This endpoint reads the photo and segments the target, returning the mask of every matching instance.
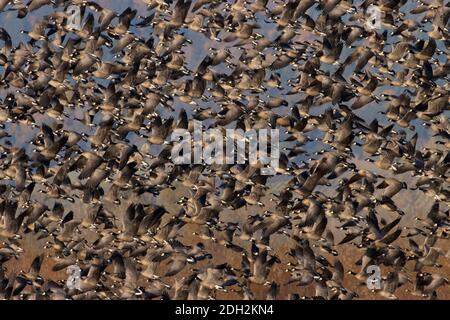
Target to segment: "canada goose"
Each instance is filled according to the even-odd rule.
[[[0,297],[11,299],[214,299],[236,295],[245,299],[265,298],[350,299],[378,294],[377,298],[409,297],[406,273],[416,277],[416,294],[435,300],[446,280],[434,272],[446,263],[449,225],[447,178],[450,155],[445,149],[449,137],[448,108],[449,61],[446,36],[449,8],[438,1],[414,4],[404,1],[367,1],[354,7],[350,1],[271,1],[141,0],[150,13],[144,15],[133,4],[120,12],[117,5],[78,0],[70,4],[80,7],[81,28],[70,28],[69,5],[63,1],[31,0],[27,2],[0,0],[0,11],[7,10],[9,19],[34,19],[30,31],[18,32],[15,22],[0,29],[0,147],[0,255],[0,264],[22,263],[24,242],[31,236],[46,243],[33,255],[30,269],[10,274],[0,265]],[[225,134],[234,129],[232,139],[245,139],[241,131],[268,129],[279,130],[281,152],[273,176],[266,176],[262,162],[249,163],[251,154],[244,157],[244,163],[174,163],[172,156],[177,141],[169,141],[173,130],[183,130],[194,135],[195,121],[202,121],[201,127]],[[39,269],[53,263],[54,271],[72,270],[71,265],[80,267],[81,286],[74,288]],[[381,291],[368,292],[350,284],[368,278],[367,268],[374,263],[382,268]],[[382,30],[374,31],[368,17],[371,5],[376,5],[383,15]],[[289,283],[309,287],[299,295],[277,280],[281,271]],[[346,259],[338,258],[350,247],[360,271],[354,274]],[[213,142],[195,138],[191,148],[211,146]],[[39,17],[38,9],[46,10],[46,17]]]
[[[9,6],[7,5],[13,1],[11,0],[3,0],[1,1],[0,2],[0,11],[3,11],[6,6]]]
[[[389,178],[387,179],[386,179],[376,187],[377,189],[384,188],[384,190],[381,196],[387,198],[391,198],[403,189],[407,187],[406,183],[403,182],[403,183],[394,178]]]
[[[34,258],[31,264],[30,268],[28,272],[24,274],[24,277],[30,281],[36,281],[40,279],[42,279],[39,275],[40,271],[43,261],[43,256],[38,256]]]
[[[428,60],[434,55],[436,48],[436,43],[434,39],[430,38],[428,41],[427,45],[418,53],[416,55],[417,58],[421,60]]]
[[[137,13],[137,10],[133,10],[132,8],[128,7],[118,16],[119,20],[119,23],[114,27],[113,28],[110,24],[107,28],[109,32],[110,33],[114,35],[122,35],[126,33],[129,29],[132,21],[135,17]]]
[[[79,179],[85,179],[90,177],[93,173],[103,162],[103,161],[102,157],[101,157],[96,154],[92,152],[84,152],[86,153],[82,153],[72,165],[69,169],[70,171],[78,169],[82,169],[79,175],[78,176]]]
[[[170,21],[171,26],[176,27],[180,27],[184,22],[189,11],[191,5],[191,1],[179,0],[177,0],[173,9],[173,12],[172,17]]]
[[[432,294],[440,287],[449,283],[448,279],[442,276],[437,274],[423,273],[418,273],[416,277],[415,288],[415,293],[421,295],[428,295]]]
[[[106,266],[106,264],[104,260],[100,258],[96,257],[94,257],[91,262],[89,262],[88,268],[88,272],[85,278],[80,280],[79,291],[86,293],[86,292],[95,291],[96,288],[100,279],[102,273]]]
[[[148,139],[150,143],[157,144],[163,144],[166,139],[166,138],[173,123],[173,118],[168,119],[163,122],[160,116],[156,116],[153,120],[150,127],[151,131]]]
[[[98,17],[98,21],[100,30],[104,30],[107,29],[111,22],[117,15],[117,13],[112,10],[108,9],[110,8],[103,7],[95,2],[88,2],[84,5],[86,5],[91,8],[93,8],[96,12],[100,12],[100,16]]]

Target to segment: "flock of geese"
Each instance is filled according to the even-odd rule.
[[[229,297],[244,299],[350,299],[360,297],[362,291],[379,298],[397,299],[398,295],[434,299],[449,292],[449,211],[450,123],[448,119],[450,100],[450,4],[443,0],[246,0],[142,0],[118,13],[102,1],[67,0],[0,0],[0,299],[215,299]],[[203,128],[280,129],[282,150],[275,176],[262,176],[260,164],[174,165],[171,160],[171,132],[176,129],[192,130],[194,120],[202,121]],[[69,286],[64,277],[47,277],[42,267],[48,263],[59,276],[73,265],[80,267],[79,286]],[[41,250],[22,271],[14,267],[27,253],[26,240],[41,244]],[[375,265],[381,269],[380,290],[366,291],[367,267]],[[80,28],[68,24],[68,6],[78,6],[82,18]],[[381,12],[381,29],[373,28],[367,11],[373,5]],[[185,192],[173,201],[161,200],[163,192]],[[29,30],[13,30],[14,23],[32,21]],[[351,265],[346,263],[349,254],[357,255]],[[44,12],[43,17],[29,21],[30,16]]]

